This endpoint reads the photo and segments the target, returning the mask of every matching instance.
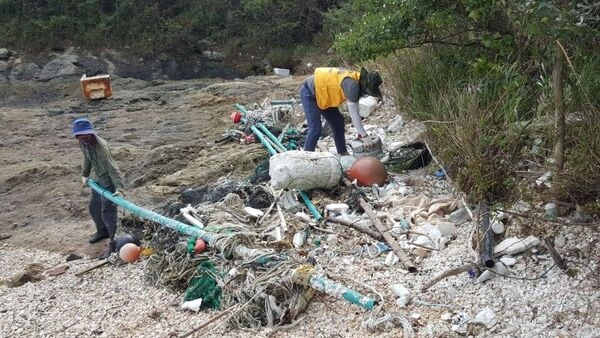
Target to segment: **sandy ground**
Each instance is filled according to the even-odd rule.
[[[33,247],[66,253],[74,251],[93,256],[103,249],[106,244],[89,245],[86,240],[95,230],[87,212],[89,189],[80,185],[80,173],[82,156],[75,141],[70,134],[71,121],[79,117],[88,117],[94,124],[99,134],[109,141],[114,156],[129,185],[126,195],[140,205],[151,208],[173,199],[182,188],[201,186],[229,174],[242,179],[247,177],[259,162],[268,156],[259,144],[247,146],[231,143],[220,145],[215,144],[225,131],[233,126],[229,117],[236,103],[248,105],[268,99],[285,99],[296,94],[301,78],[281,78],[273,76],[225,83],[214,80],[183,81],[152,84],[138,80],[117,78],[112,81],[114,95],[107,100],[89,101],[82,96],[79,81],[75,79],[46,82],[25,82],[12,85],[15,94],[7,99],[0,113],[0,214],[0,232],[12,235],[6,242],[19,247]]]

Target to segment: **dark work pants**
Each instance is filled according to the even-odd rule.
[[[98,234],[108,234],[112,241],[117,229],[117,205],[100,195],[99,193],[92,189],[92,193],[89,204],[89,212],[95,224]],[[112,186],[105,188],[111,192],[115,191],[114,187]]]
[[[300,96],[308,126],[308,129],[306,139],[304,146],[304,151],[314,151],[316,147],[318,140],[322,133],[321,116],[326,120],[332,130],[337,152],[339,154],[343,154],[347,153],[345,141],[345,125],[343,116],[337,107],[321,110],[317,104],[316,98],[309,89],[305,83],[300,90]]]

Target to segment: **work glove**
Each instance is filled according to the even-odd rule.
[[[362,144],[365,149],[369,151],[375,148],[376,144],[377,143],[375,138],[368,135],[362,138]]]
[[[81,177],[82,182],[84,187],[87,187],[87,183],[88,177]]]
[[[124,197],[124,190],[121,188],[117,188],[113,194],[113,196]]]

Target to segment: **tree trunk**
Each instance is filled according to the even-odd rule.
[[[555,166],[554,181],[557,182],[557,180],[562,174],[564,166],[564,156],[565,122],[565,112],[563,92],[564,91],[563,84],[565,57],[563,50],[557,42],[554,68],[553,69],[553,94],[555,113],[554,117],[555,137],[554,154]],[[556,189],[556,184],[554,186]]]

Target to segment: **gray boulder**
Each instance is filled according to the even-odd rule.
[[[0,48],[0,60],[5,60],[9,58],[10,54],[9,50],[5,48]]]
[[[12,73],[12,77],[19,80],[31,80],[36,78],[40,71],[40,67],[34,63],[25,63],[23,64],[17,64],[15,65]]]
[[[39,75],[39,81],[48,81],[55,78],[60,77],[79,75],[83,75],[81,69],[74,64],[78,62],[78,56],[70,54],[64,54],[58,56],[44,66]]]

